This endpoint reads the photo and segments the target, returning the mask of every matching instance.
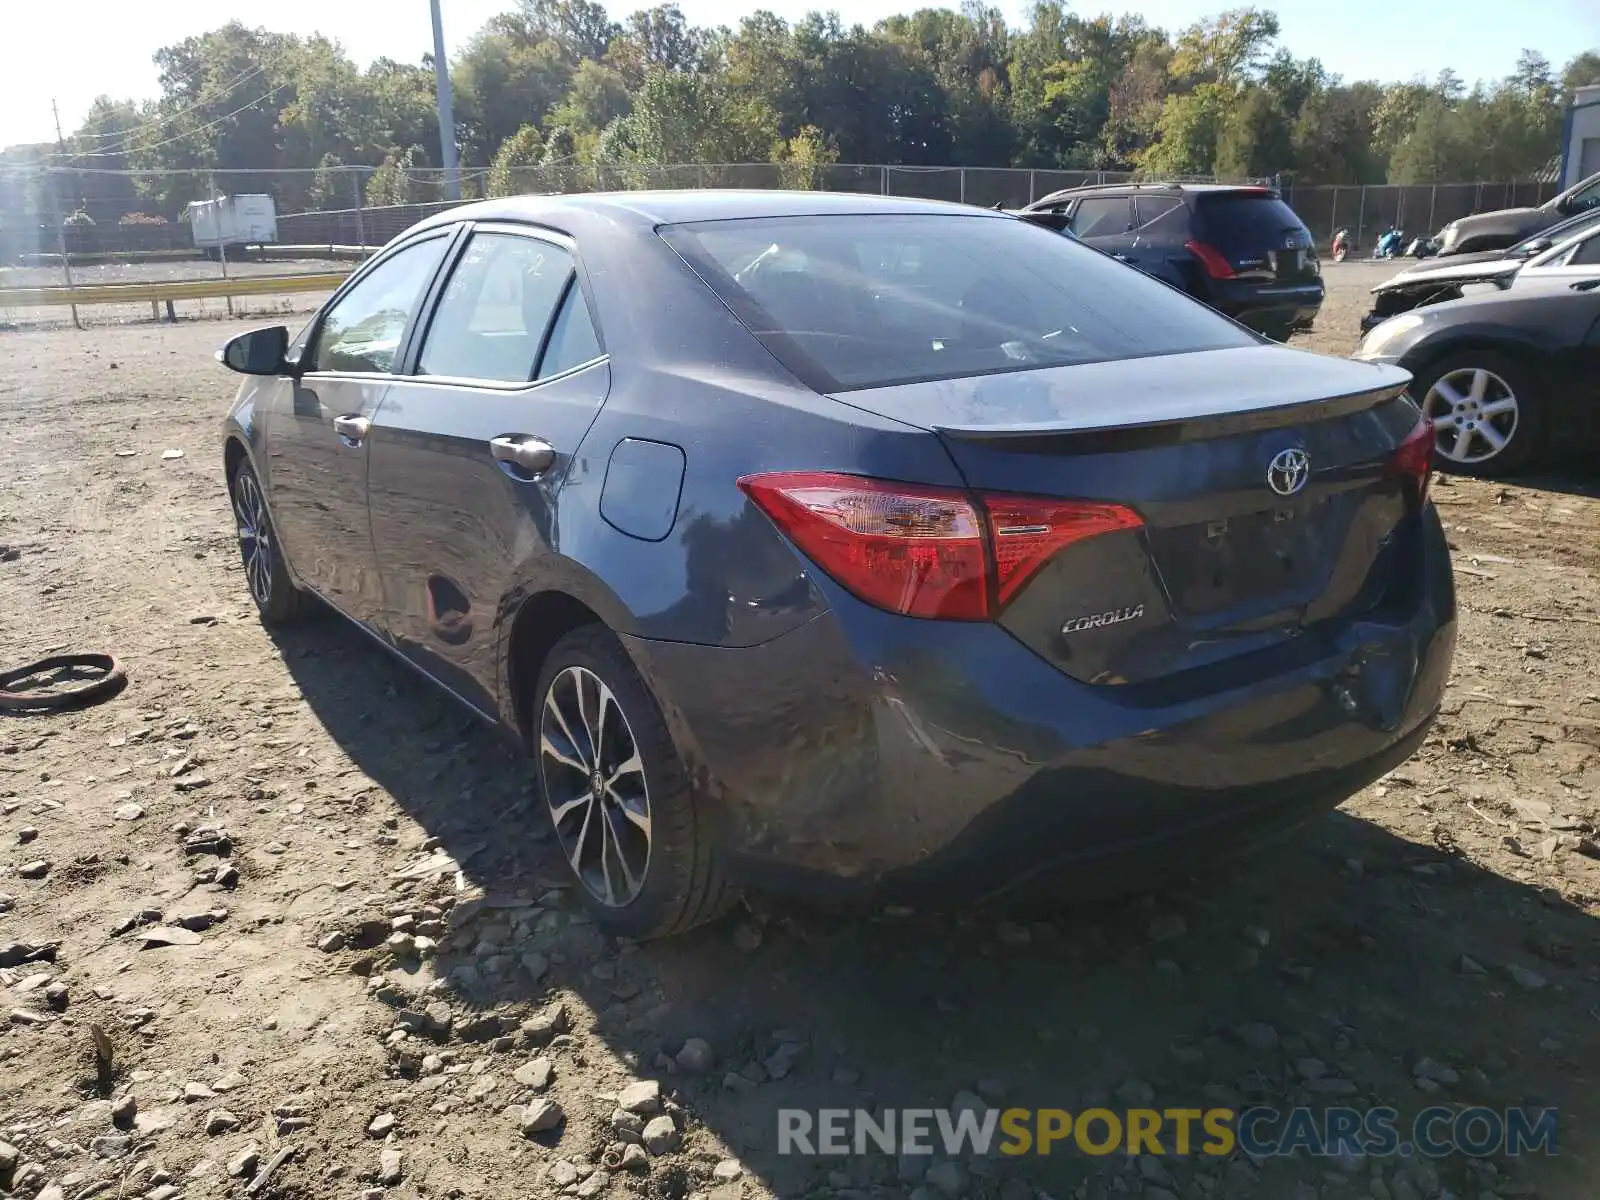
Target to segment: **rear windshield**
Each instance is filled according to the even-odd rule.
[[[1311,235],[1301,220],[1283,200],[1267,192],[1226,192],[1199,195],[1196,211],[1203,227],[1203,238],[1228,255],[1255,254],[1278,249],[1311,248]]]
[[[1092,249],[1023,221],[990,216],[861,214],[715,221],[661,227],[660,234],[696,270],[785,367],[812,387],[824,392],[1256,344],[1253,336],[1184,295]]]

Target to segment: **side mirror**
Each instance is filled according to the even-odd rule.
[[[1527,243],[1524,247],[1524,255],[1528,257],[1541,253],[1550,248],[1553,243],[1547,238],[1539,238]]]
[[[243,374],[268,376],[286,373],[285,361],[289,340],[288,329],[281,325],[247,332],[234,337],[215,353],[217,360],[230,369]]]

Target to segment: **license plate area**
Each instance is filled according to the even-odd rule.
[[[1180,526],[1152,529],[1149,534],[1150,550],[1172,603],[1181,614],[1204,615],[1300,589],[1325,570],[1330,525],[1329,498],[1287,502],[1263,510]]]

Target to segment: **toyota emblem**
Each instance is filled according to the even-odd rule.
[[[1310,471],[1309,458],[1304,450],[1292,447],[1279,452],[1271,461],[1267,473],[1267,483],[1274,492],[1285,497],[1292,496],[1300,492],[1308,482]]]

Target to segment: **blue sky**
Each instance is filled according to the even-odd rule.
[[[158,90],[150,55],[161,46],[235,18],[284,31],[319,31],[336,38],[360,61],[382,56],[415,61],[431,44],[427,0],[155,0],[149,3],[97,0],[62,7],[31,0],[2,0],[7,61],[0,73],[0,146],[54,138],[50,99],[59,101],[63,126],[70,134],[97,93],[146,98]],[[1283,43],[1298,56],[1319,56],[1329,69],[1347,77],[1387,80],[1434,75],[1448,65],[1469,81],[1506,74],[1522,47],[1538,49],[1558,65],[1582,50],[1600,47],[1600,0],[1318,0],[1271,0],[1257,5],[1279,14]],[[1139,5],[1083,0],[1071,6],[1081,13],[1141,11],[1151,23],[1175,29],[1236,3],[1240,0],[1149,0]],[[442,0],[448,44],[456,46],[510,0]],[[728,0],[681,0],[682,9],[697,24],[732,24],[755,6]],[[856,0],[836,6],[846,22],[867,22],[916,6],[891,0]],[[801,0],[771,0],[766,6],[792,19],[819,5]],[[1002,0],[1008,19],[1019,19],[1026,6],[1016,0]],[[641,5],[635,0],[610,5],[617,16]],[[62,28],[63,15],[70,15],[72,28]]]

